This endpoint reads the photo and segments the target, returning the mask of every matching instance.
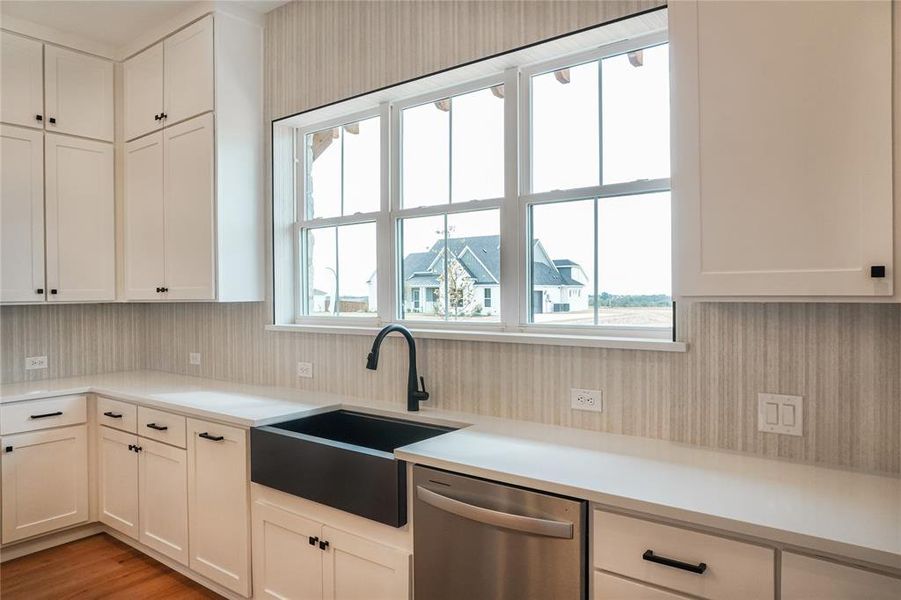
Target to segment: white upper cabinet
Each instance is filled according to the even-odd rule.
[[[892,2],[739,2],[686,0],[669,4],[672,90],[672,147],[676,294],[685,296],[810,297],[876,297],[893,295],[892,80]]]
[[[49,131],[108,141],[113,141],[114,129],[113,65],[110,61],[54,46],[47,45],[44,50],[45,102],[45,127]]]
[[[163,198],[163,135],[161,131],[125,144],[125,205],[124,209],[125,275],[125,295],[128,300],[141,300],[160,299],[165,282],[165,262],[164,258],[165,236],[165,218]]]
[[[45,134],[45,173],[47,254],[46,267],[50,301],[107,301],[115,299],[115,237],[113,163],[113,145],[61,135]]]
[[[43,182],[43,135],[40,131],[4,125],[0,127],[0,302],[30,302],[43,301],[45,297],[44,272],[44,205]]]
[[[175,123],[214,109],[213,17],[208,16],[164,40],[164,111],[166,124]]]
[[[162,115],[164,114],[163,91],[163,43],[161,42],[123,62],[124,112],[124,136],[127,141],[155,130],[161,126]]]
[[[43,46],[41,42],[22,37],[3,31],[0,35],[0,89],[2,89],[2,102],[0,102],[0,120],[4,123],[43,128]]]
[[[166,299],[183,300],[215,299],[214,276],[214,178],[213,116],[207,114],[164,130],[164,214],[165,240],[164,251]]]

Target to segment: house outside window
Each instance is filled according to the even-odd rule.
[[[492,288],[484,287],[483,298],[484,298],[483,303],[486,309],[490,309],[492,305]]]

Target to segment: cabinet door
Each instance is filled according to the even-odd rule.
[[[593,584],[592,599],[597,600],[688,600],[689,597],[663,590],[635,581],[618,577],[601,571],[595,570],[593,576]]]
[[[103,301],[115,299],[115,250],[113,156],[113,146],[109,144],[54,134],[45,134],[45,173],[47,252],[47,281],[50,301]]]
[[[123,63],[124,107],[124,134],[126,140],[134,139],[161,127],[160,115],[164,112],[163,103],[163,44],[159,43],[129,59]]]
[[[138,442],[140,449],[139,454],[140,539],[142,543],[184,564],[188,563],[187,459],[185,450],[141,437]]]
[[[695,2],[670,3],[674,228],[677,294],[705,296],[885,296],[893,293],[892,100],[892,2]],[[871,277],[871,266],[885,266],[886,277]]]
[[[253,508],[253,576],[254,598],[269,598],[283,600],[321,600],[323,592],[322,578],[323,564],[323,553],[317,542],[322,536],[321,524],[263,502],[255,502]]]
[[[901,579],[894,578],[831,562],[786,552],[782,556],[781,599],[788,600],[895,600],[901,597]]]
[[[250,596],[250,556],[249,492],[246,431],[240,429],[188,418],[188,490],[190,545],[190,568],[206,577],[244,596]]]
[[[7,543],[88,521],[88,475],[86,425],[79,425],[65,428],[4,436],[0,441],[4,451],[2,462],[2,543]]]
[[[0,129],[0,302],[30,302],[41,301],[45,299],[44,270],[44,233],[43,132],[4,125]]]
[[[166,297],[173,300],[196,299],[214,299],[214,179],[213,116],[207,114],[164,130],[164,189],[165,235]]]
[[[124,201],[125,291],[126,298],[130,300],[146,300],[159,299],[163,296],[157,290],[165,285],[165,264],[164,260],[165,234],[163,188],[163,134],[158,132],[125,144],[125,197]]]
[[[410,598],[410,555],[403,551],[368,540],[328,526],[323,526],[322,538],[329,543],[323,556],[324,563],[323,575],[324,599],[329,600],[398,600]]]
[[[48,45],[45,49],[45,127],[49,131],[108,141],[113,141],[114,127],[113,63],[107,60]]]
[[[138,454],[132,449],[138,443],[135,435],[101,426],[99,428],[98,459],[98,488],[99,520],[109,526],[137,540],[139,533],[138,527],[139,511],[138,482]]]
[[[3,91],[3,100],[0,104],[0,121],[6,123],[43,128],[43,43],[22,37],[3,31],[0,35],[0,87]]]
[[[165,125],[176,123],[214,109],[213,17],[208,16],[164,40],[164,101]]]

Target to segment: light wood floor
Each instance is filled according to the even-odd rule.
[[[0,596],[5,600],[118,599],[138,600],[147,599],[205,599],[221,597],[125,544],[105,534],[94,536],[9,561],[0,565]]]

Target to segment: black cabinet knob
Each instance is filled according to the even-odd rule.
[[[49,123],[54,124],[56,123],[56,118],[54,117],[50,117],[49,119]]]
[[[154,117],[154,118],[156,121],[160,121],[161,120],[161,116],[160,114],[156,114]]]
[[[35,120],[40,122],[43,120],[43,116],[41,114],[37,114],[36,116],[35,114]]]
[[[57,290],[58,289],[50,289],[50,293],[53,295],[56,295],[58,293]]]
[[[164,287],[160,288],[161,293],[162,292],[169,292],[168,287]]]
[[[161,113],[160,115],[160,119],[163,120],[167,118],[167,117],[166,113]]]
[[[870,267],[870,274],[871,278],[886,278],[886,267],[883,265],[875,265]]]
[[[39,288],[36,290],[36,294],[42,294],[44,293],[44,289],[43,288]]]
[[[320,549],[323,550],[327,550],[329,543],[328,541],[320,541],[319,544]]]

